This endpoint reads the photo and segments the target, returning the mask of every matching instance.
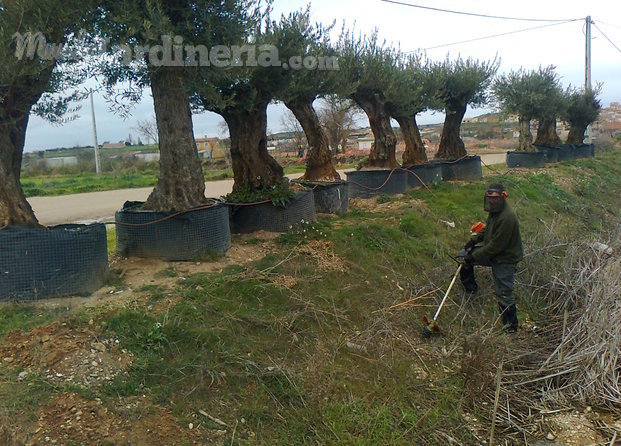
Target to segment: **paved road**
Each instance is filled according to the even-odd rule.
[[[67,223],[78,222],[84,223],[98,221],[112,221],[115,211],[121,208],[125,201],[145,201],[153,188],[141,188],[87,193],[54,197],[33,197],[28,199],[35,213],[41,224],[48,226]],[[233,185],[233,180],[206,182],[206,196],[211,197],[220,197],[231,192]],[[506,154],[491,154],[482,156],[483,162],[488,165],[504,163]],[[292,179],[299,178],[301,174],[288,175]],[[338,172],[345,178],[344,171]]]

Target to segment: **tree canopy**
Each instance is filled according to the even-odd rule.
[[[570,125],[570,131],[567,142],[570,144],[577,144],[579,145],[583,143],[587,127],[596,121],[600,115],[602,106],[599,97],[601,93],[601,84],[599,84],[593,89],[586,90],[569,87],[566,92],[565,96],[566,106],[561,117]]]
[[[532,143],[532,134],[530,130],[530,121],[535,118],[540,120],[540,124],[537,143],[556,145],[556,119],[562,108],[563,96],[559,78],[553,65],[545,67],[540,67],[536,70],[526,70],[522,68],[517,71],[512,71],[508,74],[499,76],[493,84],[493,93],[503,113],[519,115],[520,125],[520,150],[525,151],[534,150]]]
[[[515,114],[530,119],[553,115],[557,114],[562,97],[559,79],[554,66],[540,67],[536,70],[526,70],[522,68],[500,76],[496,79],[493,85],[493,94],[502,112],[509,114]]]

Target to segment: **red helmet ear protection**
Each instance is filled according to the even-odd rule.
[[[501,191],[493,189],[489,189],[486,193],[485,195],[489,197],[497,196],[501,196],[502,197],[504,201],[506,201],[508,197],[508,193],[505,191]]]

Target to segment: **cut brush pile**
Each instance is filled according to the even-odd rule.
[[[540,435],[546,432],[545,416],[578,407],[594,406],[621,415],[621,282],[621,258],[616,254],[611,255],[586,246],[554,245],[552,249],[556,258],[563,258],[562,273],[546,276],[551,279],[542,284],[536,265],[530,266],[534,275],[529,286],[539,290],[547,290],[542,299],[545,305],[542,311],[548,322],[541,328],[533,327],[534,337],[527,343],[509,341],[502,349],[498,344],[504,340],[492,335],[478,337],[465,342],[462,369],[466,376],[471,375],[471,367],[484,361],[491,366],[487,373],[468,384],[473,404],[478,406],[482,398],[492,410],[488,421],[504,434],[519,440],[525,435]],[[615,428],[600,422],[599,426],[605,435],[615,435]],[[619,253],[619,243],[616,243],[615,253]]]

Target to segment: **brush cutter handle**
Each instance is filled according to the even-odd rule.
[[[458,276],[460,273],[463,266],[463,264],[460,264],[452,280],[448,289],[445,294],[443,299],[434,316],[433,320],[436,321],[439,316],[442,309],[453,287],[454,286]]]

